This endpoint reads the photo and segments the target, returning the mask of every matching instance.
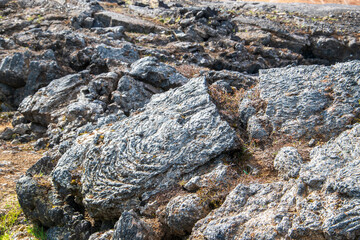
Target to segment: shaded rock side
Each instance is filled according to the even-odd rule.
[[[161,94],[154,95],[142,112],[108,126],[103,127],[91,133],[78,137],[75,144],[61,157],[52,174],[56,186],[62,192],[70,192],[75,189],[81,192],[85,208],[91,216],[97,219],[117,219],[124,210],[137,209],[156,193],[168,190],[180,180],[182,175],[192,172],[218,155],[237,146],[235,132],[221,118],[207,91],[206,82],[204,78],[193,79],[183,86]],[[79,179],[81,184],[73,185],[74,179]]]
[[[360,219],[359,215],[360,203],[359,187],[360,183],[359,173],[360,169],[360,125],[358,124],[352,129],[344,132],[337,138],[319,147],[314,148],[311,154],[311,161],[301,169],[299,179],[286,182],[276,182],[265,184],[239,184],[227,197],[223,205],[196,224],[189,239],[294,239],[358,239],[360,232]]]

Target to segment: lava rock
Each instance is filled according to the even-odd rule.
[[[179,196],[174,198],[170,200],[166,207],[165,212],[165,221],[167,225],[170,229],[173,234],[181,236],[184,235],[188,235],[191,231],[196,222],[200,219],[206,216],[210,210],[207,205],[207,200],[203,200],[196,194],[187,194],[189,195]]]
[[[159,191],[164,190],[178,182],[182,174],[192,172],[222,152],[237,147],[235,132],[221,118],[207,91],[205,79],[199,78],[191,81],[179,88],[161,94],[153,95],[152,99],[141,112],[114,123],[110,126],[104,126],[90,134],[85,134],[79,137],[72,147],[60,158],[57,166],[52,173],[53,180],[61,191],[68,192],[72,189],[71,179],[75,169],[84,169],[81,173],[81,190],[86,210],[92,217],[104,219],[113,219],[119,217],[123,211],[140,207],[139,195],[144,202]],[[119,174],[113,175],[114,169]],[[91,155],[95,157],[85,157]],[[104,170],[99,171],[99,167]]]
[[[159,87],[167,90],[171,88],[180,86],[186,83],[188,79],[176,71],[176,69],[163,63],[159,62],[156,58],[152,57],[145,57],[132,64],[131,67],[130,75],[137,79],[148,83],[156,87]]]
[[[292,147],[283,147],[285,148],[281,148],[276,157],[274,160],[274,165],[275,169],[279,171],[280,175],[282,175],[285,179],[298,177],[301,168],[301,164],[303,163],[302,159],[296,148]]]

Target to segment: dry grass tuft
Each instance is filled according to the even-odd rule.
[[[232,127],[236,127],[237,125],[238,112],[239,108],[239,104],[244,95],[245,91],[244,89],[237,90],[236,88],[233,88],[233,93],[229,93],[225,92],[218,87],[213,85],[209,87],[209,93],[216,105],[220,112],[225,118],[232,126]]]
[[[180,73],[186,77],[188,78],[192,78],[198,76],[201,70],[204,70],[204,68],[194,65],[187,64],[183,64],[179,66],[175,66],[175,69]]]

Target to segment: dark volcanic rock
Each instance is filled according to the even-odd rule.
[[[69,75],[51,82],[48,86],[41,89],[34,95],[28,97],[20,104],[19,111],[24,115],[26,119],[46,126],[52,121],[56,115],[54,109],[58,109],[62,107],[65,103],[66,106],[70,101],[76,97],[80,90],[79,86],[86,84],[88,80],[87,78],[88,76],[86,72],[82,74]]]
[[[126,31],[131,32],[147,33],[154,32],[160,32],[166,30],[165,28],[159,26],[154,24],[151,22],[123,14],[106,11],[102,12],[100,12],[95,14],[95,20],[100,23],[103,27],[107,27],[122,26],[124,27]]]
[[[130,74],[135,78],[148,83],[156,87],[161,88],[165,90],[185,84],[188,80],[188,79],[176,71],[176,69],[163,63],[159,62],[156,58],[152,57],[146,57],[132,64]]]

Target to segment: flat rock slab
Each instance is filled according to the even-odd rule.
[[[64,191],[72,191],[78,188],[83,198],[83,204],[91,216],[98,219],[117,219],[124,210],[137,209],[152,196],[163,191],[167,191],[181,180],[181,176],[195,171],[199,167],[207,163],[225,151],[233,149],[237,147],[235,131],[230,128],[227,122],[223,121],[208,93],[205,78],[193,79],[183,86],[163,93],[154,95],[142,112],[108,126],[103,127],[91,133],[78,137],[77,142],[60,159],[52,174],[55,185]],[[77,185],[78,180],[81,184]]]
[[[273,132],[299,139],[303,137],[310,139],[315,137],[328,140],[332,137],[335,137],[352,124],[360,114],[360,106],[359,102],[360,96],[360,61],[355,60],[345,63],[340,63],[330,66],[318,66],[320,65],[277,68],[265,70],[260,70],[259,76],[260,80],[258,87],[260,95],[260,99],[266,102],[267,106],[264,112],[260,112],[250,119],[247,124],[250,130],[255,129],[256,125],[262,118],[266,118],[269,122]],[[245,114],[248,109],[242,108],[240,115]],[[242,104],[250,100],[247,98],[243,100]]]
[[[124,27],[126,31],[130,32],[147,33],[155,33],[167,30],[166,28],[157,25],[149,21],[144,20],[130,16],[118,13],[107,11],[103,11],[95,14],[95,19],[104,25],[105,27],[122,26]]]

